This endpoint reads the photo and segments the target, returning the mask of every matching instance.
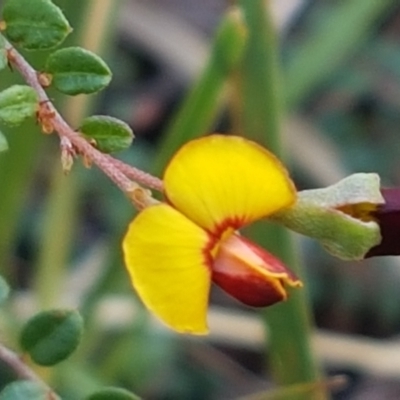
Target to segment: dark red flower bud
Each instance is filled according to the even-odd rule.
[[[281,261],[267,251],[241,236],[234,233],[221,243],[212,268],[212,280],[225,291],[243,303],[255,307],[262,307],[269,306],[279,301],[286,300],[287,296],[286,286],[297,287],[301,287],[302,283]]]
[[[381,192],[384,198],[385,203],[379,206],[372,214],[373,217],[379,225],[382,238],[381,243],[369,250],[365,257],[366,258],[375,256],[394,255],[400,255],[400,188],[382,188]]]

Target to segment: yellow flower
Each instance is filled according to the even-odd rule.
[[[243,226],[293,204],[296,197],[296,191],[285,169],[276,157],[258,144],[237,136],[228,136],[216,134],[188,142],[175,155],[167,167],[164,176],[166,202],[146,207],[131,223],[123,242],[125,262],[133,284],[145,305],[166,324],[178,332],[203,334],[208,332],[206,317],[210,286],[212,281],[233,296],[246,304],[254,306],[266,306],[287,298],[285,284],[292,286],[301,286],[301,282],[280,261],[260,247],[240,236],[237,230]]]

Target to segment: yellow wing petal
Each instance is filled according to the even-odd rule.
[[[159,204],[143,210],[131,223],[123,242],[123,247],[125,263],[134,286],[145,305],[166,324],[175,330],[184,333],[203,334],[207,333],[206,315],[211,278],[211,273],[207,263],[207,256],[206,249],[210,239],[207,233],[173,208],[166,204]]]
[[[166,196],[173,205],[190,219],[214,234],[218,234],[228,226],[236,229],[250,222],[269,215],[294,202],[296,192],[285,168],[275,156],[259,145],[242,137],[221,135],[216,134],[189,142],[180,149],[172,159],[165,172],[164,179]]]

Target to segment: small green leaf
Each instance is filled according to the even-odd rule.
[[[0,132],[0,153],[8,150],[8,144],[7,140],[1,131]]]
[[[140,400],[140,397],[139,397],[124,389],[109,387],[111,388],[106,388],[94,393],[85,399],[88,400]]]
[[[83,319],[77,311],[71,310],[54,310],[43,312],[38,314],[28,321],[21,332],[20,343],[24,351],[28,352],[34,361],[38,364],[47,366],[55,364],[67,358],[77,347],[81,338],[83,331]]]
[[[61,43],[72,30],[67,20],[60,9],[49,0],[7,0],[3,9],[3,17],[6,24],[6,28],[5,32],[8,38],[13,42],[28,50],[41,50],[53,48]]]
[[[0,92],[0,122],[11,125],[17,125],[23,122],[23,120],[34,115],[38,107],[38,97],[33,88],[23,85],[14,85]]]
[[[42,400],[57,399],[52,392],[41,384],[33,381],[22,380],[20,381],[15,381],[7,385],[0,393],[0,400]]]
[[[10,291],[10,289],[7,283],[4,279],[4,278],[0,276],[0,303],[1,303],[7,299]]]
[[[92,116],[85,119],[79,130],[87,138],[95,141],[94,145],[102,152],[107,153],[115,152],[123,150],[131,145],[134,135],[130,127],[124,122],[118,119],[108,116]]]
[[[53,82],[56,88],[63,93],[71,95],[83,94],[90,94],[99,91],[108,85],[111,79],[112,74],[106,63],[98,56],[91,52],[79,47],[70,47],[56,51],[49,56],[46,66],[46,72],[50,73],[53,77]]]
[[[1,34],[0,37],[0,70],[4,69],[8,64],[7,54],[5,46],[5,41],[3,36]]]

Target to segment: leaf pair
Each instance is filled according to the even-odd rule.
[[[48,50],[60,45],[72,30],[67,20],[60,9],[49,0],[7,0],[3,9],[3,23],[5,33],[11,42],[27,50]],[[59,50],[51,54],[47,61],[45,70],[57,89],[62,92],[70,95],[94,93],[106,87],[110,82],[112,74],[105,62],[98,56],[80,47],[72,47]],[[0,69],[7,64],[7,58],[4,50],[0,55]],[[4,38],[0,43],[0,50],[4,45]]]
[[[72,30],[61,10],[49,0],[7,0],[3,9],[3,19],[4,31],[11,41],[28,50],[40,50],[53,48],[61,43]],[[100,57],[80,47],[70,47],[55,51],[49,55],[42,74],[50,84],[54,85],[56,89],[68,95],[91,94],[103,89],[109,84],[112,76],[110,69]],[[107,153],[119,151],[129,147],[133,139],[133,132],[127,124],[115,118],[103,116],[94,116],[83,121],[80,131],[96,147],[101,151]],[[39,110],[39,98],[32,88],[22,85],[15,85],[0,93],[0,122],[9,125],[18,125],[25,119],[34,115]],[[5,67],[8,63],[4,37],[0,36],[0,69]],[[7,140],[0,131],[0,152],[8,149]]]

